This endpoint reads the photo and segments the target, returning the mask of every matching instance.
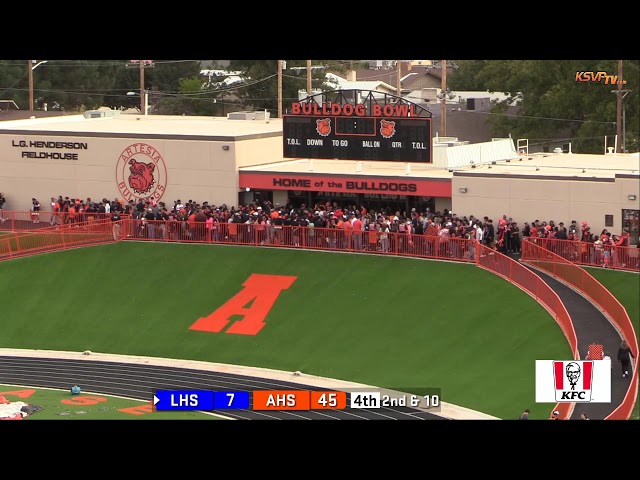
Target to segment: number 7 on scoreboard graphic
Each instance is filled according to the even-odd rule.
[[[220,391],[214,391],[214,400],[213,409],[216,410],[243,409],[249,409],[250,401],[249,392],[235,391],[236,392]]]

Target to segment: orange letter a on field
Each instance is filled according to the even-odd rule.
[[[249,335],[256,335],[265,325],[265,319],[281,292],[289,288],[298,277],[288,276],[257,274],[252,274],[243,284],[244,289],[207,317],[200,318],[191,326],[190,330],[213,332],[219,332],[229,323],[232,316],[243,316],[244,318],[233,323],[226,333]],[[253,301],[252,305],[246,309],[245,305]]]

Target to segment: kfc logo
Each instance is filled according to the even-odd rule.
[[[542,360],[536,360],[536,402],[541,403],[611,403],[611,359],[601,360],[568,360],[564,361]]]
[[[125,201],[132,200],[136,201],[141,198],[151,198],[157,200],[161,198],[165,192],[167,184],[167,172],[165,163],[160,153],[150,145],[142,143],[136,143],[129,146],[120,154],[117,165],[116,178],[118,189]]]

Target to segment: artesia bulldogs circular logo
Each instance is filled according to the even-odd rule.
[[[165,192],[167,184],[167,170],[163,157],[153,146],[143,143],[136,143],[126,147],[119,156],[116,171],[116,179],[119,191],[125,201],[132,200],[136,201],[141,198],[152,198],[157,200],[161,198]]]

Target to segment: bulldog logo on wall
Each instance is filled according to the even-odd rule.
[[[136,201],[141,198],[160,199],[166,191],[167,181],[167,169],[162,155],[152,146],[144,143],[135,143],[125,148],[119,156],[116,171],[116,179],[119,192],[127,203],[130,199]]]

